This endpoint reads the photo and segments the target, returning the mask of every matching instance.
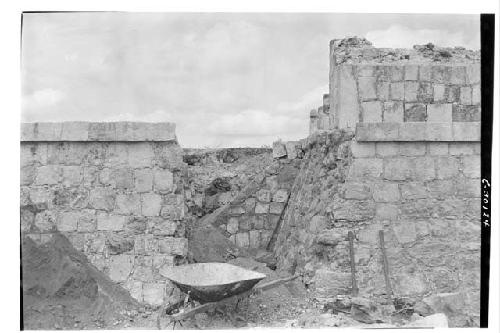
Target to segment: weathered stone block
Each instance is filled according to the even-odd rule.
[[[466,71],[465,67],[461,66],[454,66],[451,68],[450,83],[455,84],[461,85],[466,83]]]
[[[423,122],[410,122],[404,123],[399,124],[399,130],[398,141],[425,141],[426,137],[427,128],[428,124]]]
[[[423,181],[435,179],[436,175],[435,170],[434,159],[430,157],[419,157],[415,159],[415,178],[418,180],[425,180]]]
[[[453,156],[464,155],[473,155],[474,153],[474,148],[470,143],[464,142],[450,142],[449,147],[449,154]]]
[[[116,206],[115,210],[118,214],[129,215],[129,214],[136,215],[141,215],[141,199],[139,194],[118,194],[116,197]]]
[[[407,182],[400,185],[401,194],[403,199],[405,200],[409,200],[422,199],[427,197],[427,190],[426,186],[422,183],[418,182]]]
[[[481,129],[480,122],[466,122],[462,123],[458,122],[453,122],[452,127],[453,141],[465,141],[469,142],[476,141],[480,141],[481,135]]]
[[[433,123],[429,122],[430,123],[426,123],[425,130],[425,141],[453,141],[452,127],[452,123],[450,122]]]
[[[128,219],[124,216],[116,215],[111,215],[104,213],[98,213],[97,216],[97,228],[98,230],[107,231],[119,231],[124,229],[124,226],[127,220]]]
[[[381,101],[385,101],[389,99],[389,97],[390,83],[388,82],[380,81],[378,82],[377,83],[377,99]]]
[[[456,177],[458,175],[458,171],[459,165],[457,158],[451,157],[437,157],[435,161],[436,165],[437,178],[440,179],[444,179]]]
[[[463,173],[466,177],[473,178],[479,178],[481,175],[481,160],[480,156],[476,155],[472,155],[470,156],[466,156],[462,157],[463,169]]]
[[[402,180],[411,179],[415,174],[415,168],[414,163],[410,160],[406,158],[391,158],[384,160],[383,175],[384,179],[393,180]]]
[[[114,185],[116,188],[123,189],[130,189],[134,188],[134,184],[133,171],[129,168],[122,168],[114,170],[111,173],[111,181]]]
[[[467,105],[453,104],[452,111],[452,118],[453,122],[481,122],[481,108],[477,105]]]
[[[394,204],[378,203],[376,207],[376,212],[375,217],[380,220],[395,220],[398,218],[399,212],[398,206]]]
[[[245,208],[239,205],[236,205],[234,202],[230,207],[230,214],[235,215],[241,215],[245,213]]]
[[[431,104],[427,105],[427,121],[430,122],[452,122],[452,104],[448,103],[446,104]]]
[[[184,256],[187,254],[187,250],[188,240],[185,238],[180,238],[166,237],[164,238],[159,240],[159,249],[161,253],[165,253],[173,255]]]
[[[472,104],[480,104],[481,102],[481,88],[479,84],[472,86]]]
[[[239,222],[237,218],[233,217],[231,217],[228,222],[227,225],[226,230],[231,234],[235,234],[238,232],[239,228]]]
[[[57,221],[57,227],[59,231],[66,232],[76,231],[77,230],[78,220],[80,216],[80,213],[76,212],[61,212]]]
[[[150,255],[158,251],[159,247],[159,241],[155,239],[153,235],[149,234],[142,234],[144,235],[139,235],[135,237],[134,244],[134,251],[136,255]]]
[[[427,117],[427,113],[426,106],[425,104],[417,103],[405,103],[404,117],[404,121],[407,122],[422,122],[426,121]]]
[[[285,189],[278,189],[274,194],[272,200],[276,202],[286,202],[288,199],[288,191]]]
[[[356,139],[358,142],[363,141],[393,141],[398,139],[399,135],[399,124],[395,123],[357,123],[356,128]]]
[[[432,67],[427,65],[420,65],[419,68],[419,81],[431,81],[432,79]]]
[[[365,200],[371,198],[371,188],[365,184],[361,183],[346,182],[344,186],[344,198],[347,199]]]
[[[374,123],[381,122],[382,120],[382,103],[378,101],[370,101],[368,102],[362,102],[361,104],[362,116],[363,122],[370,122]]]
[[[95,214],[95,211],[91,210],[84,210],[80,212],[80,216],[78,217],[77,230],[80,232],[92,232],[96,231],[97,227],[97,222]]]
[[[239,233],[235,235],[235,237],[236,245],[242,248],[248,248],[249,246],[249,234],[246,232],[242,233]]]
[[[132,271],[134,263],[134,255],[120,254],[122,255],[118,255],[112,256],[109,260],[109,278],[115,282],[122,282],[126,281]]]
[[[397,142],[377,142],[376,145],[376,154],[383,157],[390,156],[398,155],[399,153],[399,143]]]
[[[373,77],[361,77],[358,79],[359,91],[359,95],[361,100],[368,100],[377,98],[376,91],[376,79]]]
[[[373,157],[375,154],[375,143],[371,142],[363,142],[359,143],[355,141],[351,141],[351,150],[353,157]]]
[[[284,203],[272,202],[271,204],[270,202],[269,212],[272,214],[281,214],[284,208]]]
[[[36,167],[33,165],[27,165],[22,167],[21,166],[20,175],[20,182],[21,186],[24,185],[31,185],[35,179],[36,175]]]
[[[146,194],[142,194],[141,202],[142,208],[141,206],[142,215],[147,216],[157,216],[160,214],[162,203],[162,198],[160,195],[152,193],[144,193]]]
[[[273,158],[279,158],[286,157],[287,155],[285,144],[281,141],[277,141],[273,142]]]
[[[446,89],[445,85],[441,84],[434,84],[433,88],[434,98],[433,97],[434,102],[442,102],[447,100],[445,93]]]
[[[169,220],[159,217],[157,218],[150,218],[146,219],[148,220],[147,226],[148,224],[148,228],[154,235],[163,236],[169,236],[174,235],[177,229],[178,224],[174,221]],[[134,233],[143,233],[138,230]],[[146,230],[141,227],[141,230]],[[127,225],[127,228],[129,228],[129,225]]]
[[[459,178],[455,183],[455,188],[457,196],[461,197],[472,198],[479,198],[481,195],[481,186],[480,179],[478,178],[473,179],[467,178]]]
[[[471,64],[466,66],[466,83],[469,84],[479,84],[481,81],[481,68],[480,63],[474,63],[476,64]]]
[[[130,167],[135,168],[140,168],[151,167],[153,163],[155,156],[153,149],[152,144],[148,142],[135,142],[131,143],[127,146],[128,152],[128,163]]]
[[[89,202],[90,206],[96,209],[111,210],[114,208],[115,202],[115,193],[110,188],[97,187],[90,190],[89,198]]]
[[[464,105],[469,105],[473,104],[472,101],[472,88],[468,86],[464,86],[460,88],[460,103]]]
[[[262,190],[257,191],[256,195],[257,199],[261,202],[265,202],[266,203],[271,201],[271,193],[270,191],[265,189],[260,189]]]
[[[406,81],[404,85],[404,98],[405,102],[417,102],[418,100],[419,86],[419,82],[415,81]]]
[[[47,166],[42,166],[37,169],[37,174],[35,180],[35,184],[40,185],[53,185],[58,183],[60,179],[61,169],[59,166],[53,165],[49,165]]]
[[[408,81],[414,81],[418,80],[418,65],[406,65],[404,66],[405,74],[405,80]]]
[[[374,66],[370,65],[359,65],[361,66],[357,66],[353,67],[357,70],[357,75],[360,77],[370,77],[374,76]]]
[[[433,82],[438,83],[449,83],[451,79],[451,68],[448,66],[438,65],[434,65],[436,66],[432,66],[432,78]]]
[[[260,231],[258,230],[253,230],[249,231],[249,247],[252,248],[258,248],[260,245],[261,240],[260,239]]]
[[[58,216],[56,212],[48,210],[44,210],[44,211],[37,213],[35,217],[34,224],[37,229],[41,232],[46,232],[53,231],[55,228],[58,221]]]
[[[63,186],[69,187],[70,186],[75,186],[80,184],[82,180],[82,170],[80,166],[63,166],[61,167],[62,171],[62,182]]]
[[[428,143],[428,151],[430,155],[448,155],[448,143],[446,142],[430,142],[432,143]]]
[[[393,231],[397,240],[400,244],[404,244],[411,243],[416,241],[417,235],[416,229],[414,223],[408,221],[404,221],[397,224],[393,225]]]
[[[374,185],[373,190],[373,198],[375,202],[397,202],[400,198],[400,194],[398,185],[394,183],[387,183],[379,183]]]
[[[389,102],[385,102],[383,106],[383,121],[386,122],[393,122],[400,123],[404,121],[404,115],[403,102],[393,101]]]
[[[246,213],[247,212],[254,212],[256,203],[256,199],[254,198],[247,198],[244,203]]]
[[[256,203],[255,212],[257,214],[267,214],[269,211],[269,205],[268,203],[264,203],[258,202]]]
[[[140,169],[134,171],[135,186],[135,190],[139,193],[142,193],[151,191],[153,186],[153,174],[151,170],[149,169]]]
[[[419,85],[417,97],[418,102],[425,103],[429,103],[433,101],[433,88],[431,83],[429,82],[420,82]]]
[[[425,143],[421,142],[401,142],[400,145],[400,154],[404,156],[420,156],[425,155],[426,151],[426,147]]]
[[[405,96],[405,87],[404,82],[394,82],[390,84],[390,99],[396,101],[403,101]]]
[[[404,81],[405,68],[402,66],[390,66],[390,78],[392,82]]]
[[[378,177],[382,174],[383,164],[382,159],[374,158],[364,158],[358,159],[353,160],[352,165],[349,171],[349,178],[366,177]]]

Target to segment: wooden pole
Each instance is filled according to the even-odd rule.
[[[352,288],[352,296],[356,297],[358,294],[359,290],[357,285],[356,276],[355,258],[354,249],[354,235],[352,231],[349,231],[348,234],[349,243],[350,259],[351,272]]]
[[[386,287],[386,291],[388,299],[392,301],[392,295],[393,295],[389,274],[389,266],[386,253],[385,246],[384,236],[384,232],[383,230],[379,230],[379,240],[382,256],[383,269]]]

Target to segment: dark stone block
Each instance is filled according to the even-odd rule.
[[[467,105],[453,104],[452,111],[452,122],[476,122],[481,121],[481,108],[477,105]]]
[[[427,117],[427,112],[426,107],[424,104],[414,103],[408,103],[405,105],[404,116],[404,121],[407,122],[425,122]]]

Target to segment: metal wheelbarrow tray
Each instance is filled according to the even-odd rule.
[[[267,276],[263,274],[225,263],[198,263],[192,264],[165,268],[160,273],[174,283],[183,292],[189,294],[191,298],[201,303],[214,302],[242,293],[252,288],[252,287]]]
[[[224,303],[242,299],[261,292],[271,289],[287,282],[291,281],[301,275],[296,275],[289,277],[275,280],[253,287],[267,275],[260,273],[225,263],[200,263],[194,264],[164,268],[160,273],[171,281],[184,292],[189,294],[192,299],[196,300],[202,304],[195,307],[189,310],[167,316],[174,322],[179,322],[193,316],[198,313],[207,312],[213,310]],[[170,306],[170,308],[181,306],[182,302]],[[165,308],[161,311],[164,314],[168,313]]]

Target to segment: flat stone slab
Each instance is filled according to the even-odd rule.
[[[160,123],[134,122],[69,122],[49,123],[42,122],[38,123],[21,123],[21,142],[38,141],[140,141],[176,141],[175,128],[175,123],[164,122]]]
[[[401,141],[405,142],[409,141],[450,142],[477,142],[481,140],[481,126],[480,122],[445,122],[441,123],[435,122],[409,122],[397,123],[380,122],[376,123],[356,123],[356,140],[360,142],[383,141]]]

